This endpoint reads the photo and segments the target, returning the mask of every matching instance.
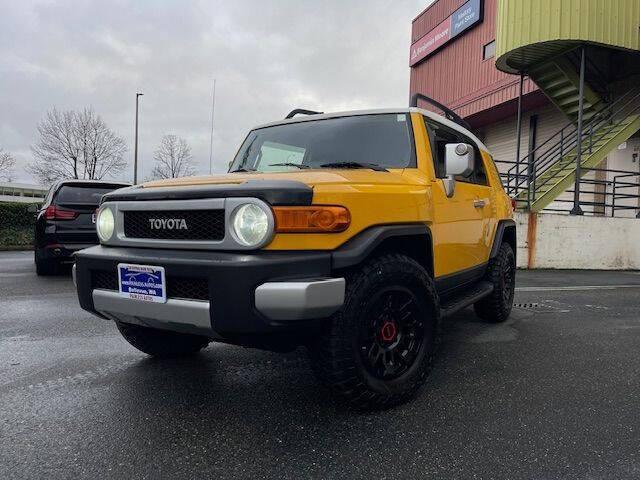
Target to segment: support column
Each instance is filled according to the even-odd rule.
[[[595,204],[601,204],[599,205],[594,205],[594,215],[606,216],[607,209],[606,205],[607,201],[607,179],[608,175],[606,171],[608,168],[608,157],[605,157],[602,162],[596,166],[599,170],[595,171],[594,196],[593,200]]]
[[[536,199],[532,196],[535,192],[535,174],[534,169],[535,157],[534,150],[536,149],[537,137],[537,127],[538,115],[531,115],[529,123],[529,142],[527,160],[527,200],[529,211],[531,208],[531,203]]]
[[[579,104],[578,117],[577,136],[576,159],[576,165],[574,189],[574,204],[570,213],[573,215],[583,215],[584,213],[580,206],[580,189],[581,171],[583,122],[584,96],[585,67],[586,61],[586,51],[585,46],[581,46],[580,70],[579,93]]]
[[[516,152],[515,185],[516,187],[514,196],[518,194],[518,185],[520,184],[519,180],[520,166],[521,136],[522,116],[522,100],[523,92],[524,74],[520,72],[519,91],[518,101],[517,122],[517,139]]]

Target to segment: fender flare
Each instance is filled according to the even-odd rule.
[[[332,269],[341,269],[362,263],[382,242],[389,238],[396,237],[403,237],[415,235],[428,237],[431,258],[433,261],[433,247],[431,231],[426,224],[406,224],[402,225],[381,225],[371,227],[357,234],[332,253]]]
[[[498,253],[501,244],[502,244],[506,229],[514,229],[514,238],[515,236],[516,226],[516,222],[512,219],[503,219],[498,222],[489,258],[492,259],[496,257]],[[514,257],[516,253],[516,249],[514,249]]]

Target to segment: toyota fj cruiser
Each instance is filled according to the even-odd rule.
[[[226,175],[165,180],[117,190],[104,196],[97,215],[97,228],[101,245],[77,252],[74,275],[81,307],[103,318],[113,320],[126,340],[142,352],[159,357],[195,354],[213,341],[280,351],[307,345],[316,375],[334,391],[359,408],[385,408],[410,398],[424,382],[430,369],[441,319],[472,304],[478,317],[490,322],[504,322],[510,314],[514,294],[516,237],[513,209],[488,150],[463,124],[463,120],[443,107],[446,117],[416,107],[419,96],[414,97],[410,108],[325,114],[295,109],[286,119],[251,129]]]

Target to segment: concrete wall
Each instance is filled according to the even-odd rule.
[[[559,215],[555,214],[538,214],[516,213],[515,218],[518,225],[517,238],[518,247],[517,256],[518,267],[525,268],[622,270],[629,269],[640,269],[640,219]]]

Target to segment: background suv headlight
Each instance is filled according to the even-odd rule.
[[[257,246],[264,242],[270,234],[269,215],[259,204],[250,203],[239,205],[234,211],[231,218],[231,230],[237,242],[244,246],[251,247]]]
[[[96,228],[99,239],[103,242],[107,242],[112,236],[114,231],[115,225],[115,220],[113,212],[110,207],[104,207],[98,211],[98,215],[96,221]]]

